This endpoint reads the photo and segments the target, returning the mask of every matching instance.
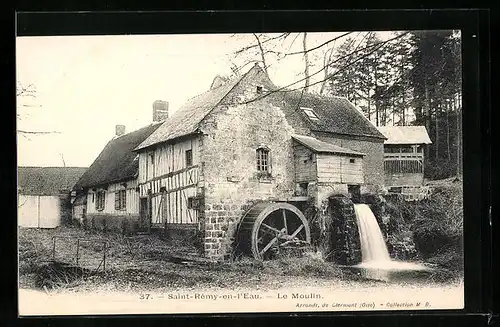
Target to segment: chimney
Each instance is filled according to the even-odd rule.
[[[167,117],[168,119],[168,102],[161,100],[155,100],[153,104],[153,122],[159,122],[164,121]]]
[[[124,134],[125,134],[125,127],[126,129],[125,125],[116,125],[115,128],[115,134],[116,136],[120,136]]]

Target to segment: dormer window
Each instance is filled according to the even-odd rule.
[[[317,121],[319,120],[318,116],[316,114],[313,109],[309,108],[301,107],[301,108],[303,111],[307,116],[310,120]]]
[[[260,85],[256,87],[256,91],[258,94],[262,94],[263,90],[263,86]]]

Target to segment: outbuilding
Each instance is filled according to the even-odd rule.
[[[70,190],[86,170],[88,168],[78,167],[18,167],[18,226],[30,228],[54,228],[60,225],[66,219],[70,219],[71,215]]]

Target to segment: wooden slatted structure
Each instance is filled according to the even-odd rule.
[[[384,161],[384,170],[388,173],[423,173],[423,161],[418,159],[401,159],[387,158]]]
[[[349,149],[342,148],[326,142],[321,141],[312,137],[300,135],[294,135],[294,146],[295,172],[295,178],[297,183],[316,181],[319,183],[350,184],[358,185],[364,183],[363,166],[363,154]]]

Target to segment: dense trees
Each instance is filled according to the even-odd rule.
[[[297,76],[297,80],[286,86],[293,89],[302,88],[310,92],[346,97],[361,109],[367,118],[377,126],[392,125],[425,125],[433,143],[427,149],[426,172],[430,178],[442,178],[461,174],[461,59],[460,36],[458,32],[448,31],[418,31],[412,32],[378,33],[374,32],[345,33],[314,46],[309,40],[310,35],[306,33],[285,33],[275,36],[255,35],[257,43],[241,48],[237,55],[245,54],[246,62],[262,62],[266,68],[272,64],[279,65],[281,60],[290,56],[302,56],[304,66],[302,76]],[[301,38],[303,42],[297,51],[290,51],[297,38]],[[254,56],[249,52],[255,51]]]

